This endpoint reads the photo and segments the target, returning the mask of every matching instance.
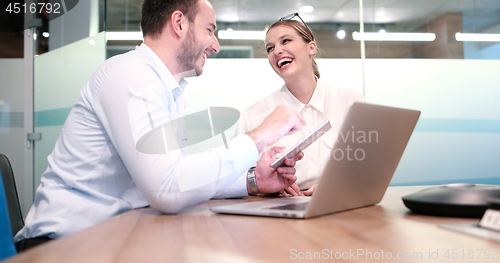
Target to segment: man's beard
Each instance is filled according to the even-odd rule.
[[[196,63],[199,58],[203,55],[204,49],[197,47],[197,43],[194,32],[193,27],[190,27],[187,33],[187,38],[183,42],[181,46],[181,52],[177,56],[177,61],[180,66],[181,72],[186,72],[190,71],[195,70],[197,76],[201,75],[202,71],[202,67],[201,69],[196,68]]]

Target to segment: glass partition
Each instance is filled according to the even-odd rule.
[[[0,9],[0,58],[24,58],[24,45],[24,37],[23,32],[24,20],[23,15],[9,14]],[[2,4],[0,7],[4,7]]]
[[[24,131],[24,65],[23,59],[2,59],[0,61],[0,148],[0,152],[8,157],[11,163],[14,173],[22,209],[31,204],[31,200],[26,200],[23,192],[27,190],[22,186],[24,183],[24,177],[25,169],[23,160],[24,158],[24,149],[26,138]]]
[[[484,41],[477,42],[487,34],[500,34],[500,17],[498,13],[500,9],[500,3],[496,1],[462,0],[452,1],[439,0],[427,1],[413,1],[409,0],[389,1],[365,0],[364,5],[365,31],[380,38],[387,38],[400,33],[406,33],[406,41],[366,41],[366,58],[422,58],[445,59],[498,59],[498,47],[500,39],[496,35],[496,42]]]
[[[500,98],[500,83],[495,75],[500,63],[497,50],[500,46],[500,38],[495,41],[481,41],[486,34],[491,37],[500,37],[500,1],[488,1],[460,0],[454,1],[390,1],[364,0],[365,31],[381,37],[386,36],[391,33],[409,33],[412,41],[366,41],[365,84],[366,102],[421,110],[422,114],[393,179],[391,185],[436,184],[459,182],[500,184],[498,174],[500,167],[497,161],[500,157],[500,109],[496,101]],[[435,34],[435,39],[427,41],[418,38],[418,33]]]
[[[364,30],[368,37],[374,37],[376,40],[367,40],[365,44],[366,58],[423,58],[446,59],[500,59],[498,35],[500,31],[499,1],[459,0],[455,1],[441,0],[391,0],[387,1],[373,0],[363,0]],[[281,17],[298,11],[304,20],[315,33],[317,43],[321,49],[320,58],[361,58],[359,37],[354,36],[360,32],[359,1],[332,0],[328,1],[315,0],[303,1],[252,1],[212,0],[217,17],[218,32],[227,30],[242,31],[265,31],[266,27]],[[142,0],[101,0],[100,18],[106,21],[99,24],[102,31],[138,32],[140,28],[140,12]],[[233,39],[221,39],[221,53],[213,54],[210,58],[266,58],[263,40]],[[110,55],[130,50],[142,41],[136,40],[109,41]],[[497,34],[492,36],[494,41],[479,41],[486,34]],[[313,8],[308,10],[303,8],[308,6]]]
[[[391,184],[395,185],[422,184],[426,183],[433,184],[458,182],[499,184],[500,158],[500,108],[498,101],[500,97],[500,80],[496,75],[500,64],[500,60],[463,60],[367,59],[366,64],[366,98],[367,102],[385,105],[416,109],[422,112],[419,120]]]
[[[79,97],[81,88],[85,85],[90,77],[98,67],[105,59],[105,32],[99,33],[101,34],[86,38],[36,57],[35,62],[35,110],[34,114],[35,118],[35,132],[42,134],[42,140],[35,142],[35,189],[39,184],[41,175],[48,166],[47,156],[52,152],[55,143],[59,136],[62,127],[72,107],[77,101]]]

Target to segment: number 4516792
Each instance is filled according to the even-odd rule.
[[[42,13],[43,10],[47,13],[60,13],[60,7],[61,7],[60,3],[53,3],[55,4],[47,3],[32,3],[27,5],[26,3],[22,4],[18,3],[9,3],[9,4],[6,9],[6,12],[13,13],[17,13],[15,14],[22,12],[23,10],[25,14],[29,12],[30,13]]]

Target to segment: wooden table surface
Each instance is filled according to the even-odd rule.
[[[500,243],[487,240],[440,228],[437,224],[450,223],[476,223],[478,219],[468,219],[426,216],[411,213],[403,204],[401,197],[427,187],[390,187],[381,203],[377,205],[308,219],[289,219],[215,214],[209,211],[209,207],[258,200],[262,197],[249,197],[244,199],[212,200],[187,209],[177,215],[164,215],[150,208],[137,209],[127,212],[69,236],[48,243],[25,252],[7,261],[11,263],[16,262],[150,262],[272,262],[307,261],[308,255],[321,261],[366,262],[370,259],[379,261],[426,262],[500,262]],[[485,259],[488,252],[489,259]]]

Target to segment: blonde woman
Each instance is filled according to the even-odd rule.
[[[276,73],[285,81],[285,85],[281,88],[243,112],[236,130],[236,135],[250,131],[259,125],[262,121],[276,106],[284,104],[289,106],[298,111],[308,124],[292,136],[284,137],[274,145],[290,147],[326,120],[331,121],[332,129],[304,151],[305,157],[295,165],[298,188],[295,184],[291,191],[287,190],[292,195],[300,194],[299,189],[306,190],[303,194],[312,195],[316,183],[323,170],[326,163],[330,157],[333,146],[336,139],[336,135],[351,104],[357,101],[364,101],[364,96],[352,90],[328,86],[321,82],[317,64],[314,59],[317,49],[313,34],[297,13],[295,13],[281,19],[270,26],[266,34],[265,47],[268,54],[268,61]],[[300,21],[292,20],[297,17]]]

